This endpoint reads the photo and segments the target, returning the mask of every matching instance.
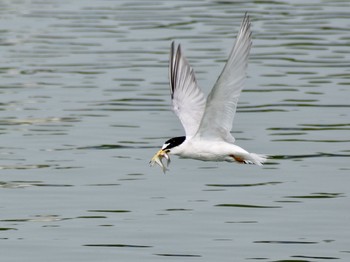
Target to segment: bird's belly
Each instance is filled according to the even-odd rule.
[[[211,154],[213,153],[201,152],[198,152],[194,153],[184,153],[180,155],[178,155],[182,158],[186,158],[195,159],[203,161],[225,161],[225,158],[219,155]]]
[[[226,161],[233,162],[234,160],[230,155],[238,153],[247,153],[246,151],[238,146],[232,144],[226,143],[215,142],[213,143],[189,143],[178,155],[183,158],[188,158],[200,160],[205,161]]]

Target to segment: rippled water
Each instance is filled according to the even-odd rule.
[[[348,261],[350,250],[349,231],[349,141],[349,103],[350,71],[349,2],[340,0],[286,1],[77,1],[19,1],[1,1],[0,45],[2,61],[0,69],[1,148],[0,203],[0,251],[4,261],[73,261],[322,261],[329,260]],[[263,168],[225,163],[210,163],[172,158],[171,171],[163,176],[159,168],[149,168],[148,161],[165,139],[184,134],[181,125],[170,109],[167,69],[169,47],[172,39],[182,44],[184,51],[195,70],[201,87],[208,93],[219,74],[245,11],[252,17],[254,43],[248,71],[248,84],[241,97],[233,131],[238,144],[250,151],[269,154],[273,158]]]

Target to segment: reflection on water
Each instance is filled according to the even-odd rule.
[[[37,261],[73,261],[119,260],[133,261],[162,259],[219,261],[246,260],[281,261],[317,261],[331,259],[348,260],[349,248],[348,222],[349,168],[349,105],[350,67],[348,2],[331,0],[293,1],[137,1],[19,1],[0,2],[2,65],[0,69],[0,132],[1,138],[0,155],[0,237],[3,259],[20,262],[24,256]],[[172,39],[182,44],[185,53],[195,70],[200,85],[207,94],[221,69],[245,11],[251,15],[253,25],[253,47],[249,65],[247,86],[241,97],[233,131],[239,145],[250,150],[270,154],[270,161],[262,168],[221,163],[211,163],[173,158],[170,172],[165,176],[157,170],[148,167],[149,158],[165,139],[183,134],[182,127],[170,108],[167,72],[169,46]]]

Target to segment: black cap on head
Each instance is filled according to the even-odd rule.
[[[178,146],[184,142],[186,138],[185,136],[180,136],[182,137],[175,137],[170,139],[165,142],[162,149],[164,150],[168,150],[177,146]]]

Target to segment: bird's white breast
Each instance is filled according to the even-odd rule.
[[[171,150],[171,154],[179,155],[180,157],[187,158],[191,158],[200,160],[205,161],[234,161],[230,155],[244,155],[249,153],[240,147],[236,145],[223,141],[216,141],[190,140],[185,142],[179,146]]]

